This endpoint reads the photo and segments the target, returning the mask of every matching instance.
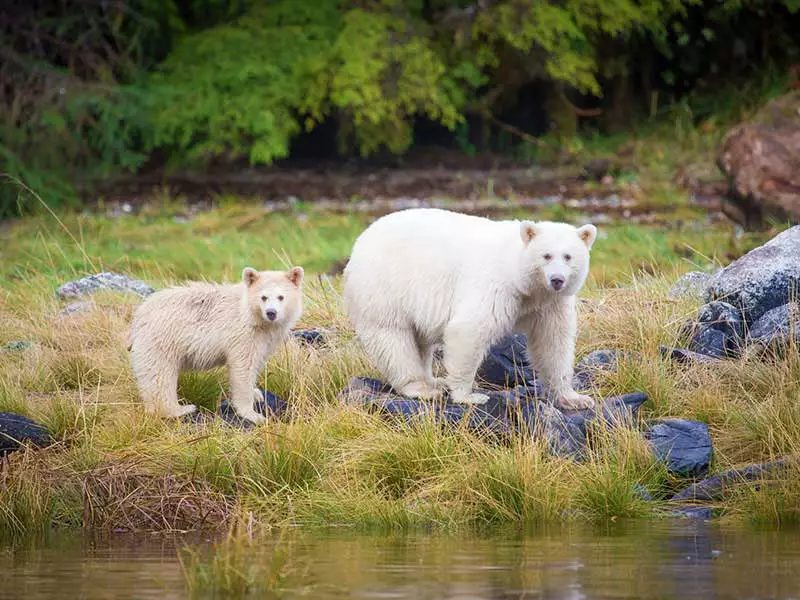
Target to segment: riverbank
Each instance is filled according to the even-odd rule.
[[[550,456],[544,444],[518,435],[507,445],[467,431],[443,429],[430,422],[401,427],[336,400],[350,377],[376,375],[355,340],[341,306],[338,277],[322,276],[346,257],[353,240],[368,222],[366,215],[322,214],[301,203],[283,214],[233,202],[192,216],[167,201],[154,210],[119,216],[64,215],[26,219],[7,225],[2,253],[0,315],[0,410],[28,415],[46,426],[57,441],[51,447],[10,454],[0,485],[0,530],[6,534],[26,534],[53,528],[83,528],[107,531],[225,530],[233,524],[404,528],[417,525],[446,529],[497,524],[611,520],[669,515],[672,509],[662,498],[684,486],[657,461],[639,432],[592,425],[592,446],[583,462]],[[767,239],[771,233],[741,234],[729,226],[691,220],[671,228],[624,225],[605,226],[593,252],[592,272],[582,306],[578,358],[599,348],[619,348],[641,357],[597,378],[598,398],[639,390],[650,397],[640,411],[643,418],[679,417],[708,423],[714,444],[713,473],[796,453],[800,439],[798,404],[800,360],[796,352],[770,359],[749,354],[719,363],[678,367],[664,357],[658,347],[680,345],[682,324],[696,313],[700,299],[670,299],[666,293],[681,273],[725,264]],[[68,313],[53,293],[58,285],[84,274],[110,270],[141,278],[155,287],[188,279],[234,280],[244,264],[277,269],[283,257],[308,269],[306,313],[299,326],[325,329],[328,343],[318,347],[291,340],[268,364],[261,385],[289,402],[288,419],[243,432],[213,418],[201,424],[165,422],[146,416],[139,402],[124,345],[126,326],[138,297],[113,291],[96,294]],[[721,518],[781,524],[800,518],[800,472],[792,465],[770,484],[742,484],[713,506]],[[226,376],[222,370],[182,377],[181,393],[193,402],[212,409],[224,395]],[[557,208],[551,214],[568,220],[583,218],[580,212]]]

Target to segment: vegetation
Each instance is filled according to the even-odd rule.
[[[351,376],[375,375],[352,333],[341,306],[338,278],[316,277],[345,256],[364,223],[359,218],[303,212],[270,215],[255,207],[230,204],[179,223],[163,202],[160,213],[116,218],[63,213],[60,218],[32,217],[7,226],[0,264],[0,347],[19,339],[34,343],[29,349],[0,351],[0,409],[26,414],[46,424],[58,441],[52,448],[14,453],[0,475],[0,532],[19,535],[54,528],[172,530],[293,525],[403,528],[418,525],[452,528],[489,524],[616,519],[658,515],[668,508],[662,501],[643,502],[642,487],[659,499],[678,485],[652,457],[639,433],[595,428],[590,459],[582,463],[550,457],[540,443],[521,437],[505,446],[463,430],[443,430],[430,423],[398,427],[337,400],[337,394]],[[649,395],[645,416],[679,416],[708,422],[716,445],[714,471],[795,453],[800,443],[797,402],[800,361],[796,352],[771,360],[750,356],[715,366],[699,365],[677,369],[660,357],[657,345],[677,343],[682,322],[698,307],[691,301],[668,301],[665,290],[681,271],[726,261],[763,240],[753,234],[739,238],[723,227],[678,231],[610,225],[596,245],[595,264],[582,306],[579,355],[604,346],[632,350],[643,356],[603,379],[597,391],[601,397],[640,389]],[[332,343],[315,349],[291,340],[266,366],[262,384],[289,401],[289,419],[242,432],[214,420],[202,425],[169,422],[145,415],[139,401],[123,339],[136,298],[113,293],[95,295],[90,312],[64,316],[53,292],[58,284],[87,272],[111,269],[143,278],[158,286],[188,278],[235,279],[244,264],[273,269],[288,261],[308,268],[307,310],[301,325],[325,327]],[[777,486],[743,487],[718,508],[728,518],[782,523],[796,520],[800,501],[797,486],[785,482]],[[188,400],[212,408],[228,388],[222,370],[183,378],[182,389]],[[199,557],[184,559],[189,579],[201,582],[230,567]],[[263,572],[237,574],[226,586],[250,586]]]
[[[717,113],[746,81],[762,81],[770,71],[785,75],[787,65],[797,59],[798,6],[795,0],[622,0],[612,3],[584,0],[561,2],[434,0],[383,0],[379,2],[260,0],[129,0],[122,2],[28,3],[17,0],[0,19],[1,76],[9,83],[0,93],[0,152],[3,172],[20,178],[54,205],[76,199],[77,189],[125,170],[134,171],[164,162],[177,168],[243,160],[265,165],[304,153],[296,144],[305,139],[315,156],[396,154],[429,142],[454,146],[468,154],[478,150],[512,151],[539,162],[547,148],[580,148],[585,137],[636,132],[646,118],[674,123],[676,110],[690,129],[719,127]],[[0,215],[16,214],[39,206],[28,195],[18,196],[16,187],[2,187]],[[562,144],[553,146],[534,136],[548,135]]]

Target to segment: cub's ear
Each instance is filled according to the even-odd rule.
[[[536,235],[537,233],[536,224],[532,222],[526,221],[521,223],[520,228],[520,234],[524,245],[527,246]]]
[[[287,277],[291,283],[295,285],[296,287],[300,287],[304,276],[304,268],[297,266],[287,272]]]
[[[250,287],[258,281],[260,276],[257,270],[249,267],[245,267],[242,273],[242,279],[246,286]]]
[[[577,229],[578,235],[582,241],[586,244],[587,248],[591,248],[593,244],[596,239],[597,234],[597,230],[595,226],[591,224],[587,224]]]

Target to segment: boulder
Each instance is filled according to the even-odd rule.
[[[693,329],[693,333],[688,350],[709,356],[717,357],[736,356],[741,348],[744,328],[741,313],[737,308],[728,303],[720,301],[715,301],[704,305],[699,309]]]
[[[57,288],[56,293],[58,297],[63,299],[84,297],[101,290],[110,290],[128,292],[144,297],[154,293],[155,289],[144,281],[132,279],[126,276],[111,272],[102,272],[98,274],[89,276],[63,284]]]
[[[800,221],[800,91],[795,91],[779,98],[764,106],[751,120],[736,127],[725,136],[717,161],[719,167],[728,179],[732,201],[746,225],[759,223],[767,216],[776,216],[782,219],[787,218],[796,222]]]
[[[241,418],[226,399],[220,403],[216,414],[202,409],[190,414],[185,415],[181,420],[198,424],[206,423],[219,417],[226,423],[234,427],[247,430],[256,426],[253,422]],[[254,403],[255,410],[269,419],[283,417],[288,406],[284,399],[266,390],[260,390],[263,395],[263,400]]]
[[[712,276],[711,274],[697,271],[693,271],[687,273],[680,277],[668,292],[668,298],[673,299],[701,299],[705,298],[708,286]]]
[[[2,349],[6,351],[23,351],[33,347],[33,342],[25,340],[12,340],[7,343]]]
[[[800,306],[796,303],[789,303],[768,311],[757,320],[748,330],[748,342],[770,347],[786,344],[793,340],[800,345]]]
[[[38,447],[45,447],[53,442],[51,435],[46,428],[27,417],[13,413],[0,412],[0,457],[5,457],[10,453],[17,450],[24,444],[28,443]]]
[[[514,334],[505,337],[499,342],[491,347],[477,372],[477,379],[489,385],[504,388],[514,387],[526,384],[533,384],[535,377],[527,355],[527,343],[526,336],[522,334]]]
[[[679,364],[708,363],[713,363],[718,362],[723,359],[716,357],[680,348],[671,347],[662,345],[659,348],[661,355]]]
[[[324,345],[327,341],[325,333],[319,329],[299,329],[292,332],[292,334],[297,340],[310,346],[319,347]]]
[[[657,459],[665,462],[670,473],[677,476],[697,478],[705,476],[710,466],[713,452],[712,442],[707,424],[701,422],[678,419],[663,419],[653,424],[644,434],[651,445]]]
[[[778,459],[767,463],[751,465],[741,468],[731,469],[692,484],[672,497],[669,501],[678,502],[696,501],[705,502],[715,502],[723,499],[729,489],[739,484],[761,480],[787,465],[787,459]]]
[[[575,367],[573,381],[573,385],[576,390],[586,390],[592,387],[595,383],[596,377],[603,373],[610,373],[616,371],[620,362],[624,357],[620,351],[612,349],[599,349],[591,352],[582,358]]]
[[[713,277],[708,289],[707,301],[723,300],[737,308],[747,324],[754,323],[763,315],[772,309],[786,304],[792,300],[800,284],[800,226],[795,226],[781,233],[765,244],[749,252],[726,267]]]

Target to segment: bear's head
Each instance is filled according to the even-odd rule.
[[[243,271],[242,276],[246,291],[244,298],[248,310],[256,322],[264,325],[279,324],[287,324],[292,325],[302,314],[302,284],[304,273],[303,267],[295,267],[287,271],[257,271],[247,266]]]
[[[596,238],[597,231],[594,225],[587,224],[577,228],[569,224],[545,221],[539,222],[527,222],[520,223],[520,233],[524,247],[522,259],[529,283],[533,288],[563,295],[574,295],[581,289],[588,274],[590,258],[590,250]]]

